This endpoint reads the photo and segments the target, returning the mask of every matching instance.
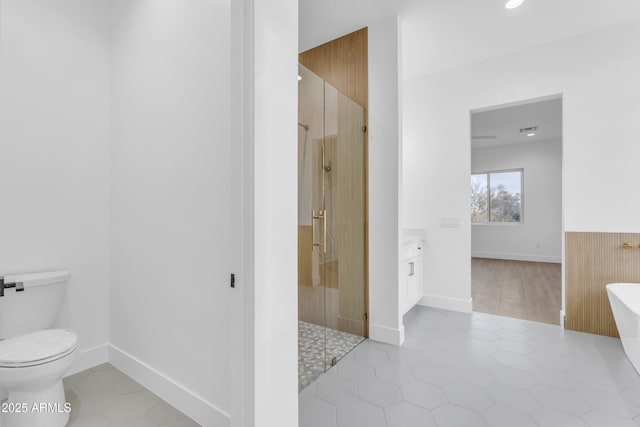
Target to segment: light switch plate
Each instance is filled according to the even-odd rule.
[[[447,228],[458,228],[459,226],[459,218],[453,217],[442,217],[440,220],[440,227]]]

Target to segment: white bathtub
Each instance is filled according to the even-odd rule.
[[[616,283],[606,285],[610,303],[625,353],[635,368],[638,373],[640,373],[640,284],[634,283]]]

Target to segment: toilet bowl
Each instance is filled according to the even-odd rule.
[[[64,427],[69,419],[70,408],[66,402],[62,381],[62,377],[76,358],[78,341],[75,332],[67,330],[43,330],[0,341],[0,382],[9,394],[5,407],[3,427]]]
[[[62,379],[76,358],[78,345],[77,333],[67,329],[44,329],[52,326],[59,313],[59,307],[64,298],[59,285],[66,283],[69,274],[65,272],[57,272],[17,276],[3,278],[6,283],[19,283],[20,291],[10,292],[5,289],[4,295],[0,298],[0,385],[8,394],[8,399],[2,405],[0,420],[0,427],[63,427],[67,424],[71,409],[65,398]]]

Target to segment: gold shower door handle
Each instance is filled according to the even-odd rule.
[[[324,253],[328,252],[327,251],[327,212],[326,208],[323,212],[322,216],[323,220],[323,241],[322,245]]]
[[[319,210],[317,214],[315,210],[312,210],[312,251],[314,247],[321,247],[325,254],[327,250],[326,239],[327,241],[327,211]],[[322,242],[315,242],[316,233],[315,222],[317,220],[323,220],[323,233]]]

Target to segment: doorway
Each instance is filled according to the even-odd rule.
[[[299,64],[298,177],[298,236],[299,326],[299,389],[303,388],[337,362],[367,337],[366,299],[366,169],[365,112],[363,108],[306,68]]]
[[[526,101],[504,106],[471,111],[471,218],[472,256],[471,265],[473,309],[480,312],[554,324],[558,324],[562,306],[562,96]]]

